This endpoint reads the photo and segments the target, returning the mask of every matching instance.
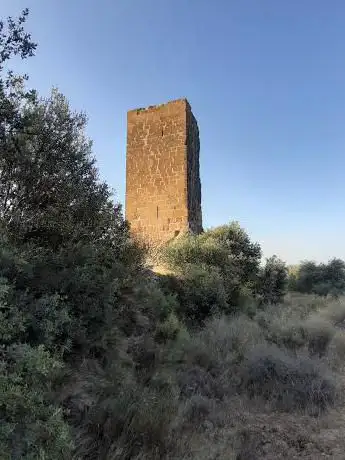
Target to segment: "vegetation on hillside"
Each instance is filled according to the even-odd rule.
[[[331,445],[315,425],[341,404],[341,378],[345,354],[345,334],[341,326],[345,318],[345,304],[342,297],[344,282],[344,264],[337,260],[321,266],[303,264],[290,277],[284,263],[274,256],[261,265],[261,249],[236,222],[197,235],[187,235],[174,241],[161,254],[162,259],[171,269],[169,275],[155,275],[146,268],[146,250],[131,239],[120,205],[113,203],[111,189],[99,179],[90,141],[85,134],[86,116],[70,109],[67,99],[54,88],[47,99],[26,88],[26,77],[16,75],[9,69],[12,57],[19,55],[23,60],[33,55],[36,46],[24,29],[27,10],[17,19],[0,22],[0,450],[2,459],[105,459],[205,459],[300,458],[305,451],[313,459],[323,452],[331,458],[342,458],[344,447],[340,423],[337,441]],[[288,286],[301,294],[287,294]]]
[[[290,272],[289,286],[291,290],[302,293],[315,294],[325,296],[329,295],[335,297],[345,294],[345,262],[339,259],[334,258],[327,263],[322,263],[318,264],[312,261],[304,261],[298,266],[294,267]]]

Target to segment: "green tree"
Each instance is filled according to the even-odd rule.
[[[296,284],[299,272],[299,266],[298,264],[296,265],[290,265],[287,267],[288,273],[288,290],[291,291],[296,291]]]
[[[6,193],[1,210],[3,227],[10,242],[20,249],[24,258],[30,261],[31,269],[23,273],[15,270],[7,275],[11,283],[17,283],[17,292],[25,291],[30,287],[32,322],[36,326],[31,328],[31,339],[41,343],[48,334],[44,330],[46,326],[40,319],[65,310],[69,312],[71,323],[64,323],[67,329],[51,335],[49,340],[55,345],[53,338],[68,337],[73,346],[100,352],[98,345],[104,350],[106,346],[103,340],[112,324],[115,302],[121,290],[130,284],[131,273],[140,270],[144,254],[131,241],[127,225],[123,218],[120,206],[112,203],[110,190],[106,184],[99,181],[94,159],[91,155],[91,145],[84,133],[86,121],[84,115],[73,113],[64,97],[55,90],[47,100],[34,99],[26,102],[20,111],[25,124],[14,128],[5,136],[3,144],[7,154],[2,157],[2,184]],[[55,307],[48,309],[46,304],[54,300]]]
[[[90,142],[85,135],[86,115],[72,112],[65,98],[55,89],[48,99],[40,99],[35,92],[26,90],[26,77],[15,76],[13,72],[4,70],[8,60],[18,54],[24,58],[31,56],[36,47],[22,28],[27,16],[26,10],[17,21],[11,19],[0,25],[0,282],[0,449],[5,458],[17,458],[36,459],[41,458],[62,459],[71,452],[70,430],[65,421],[61,403],[69,404],[60,393],[62,381],[71,373],[78,374],[80,365],[88,359],[95,360],[104,374],[108,365],[115,366],[117,346],[124,336],[151,327],[150,321],[144,321],[145,327],[139,324],[150,311],[145,298],[147,294],[141,275],[144,254],[131,240],[119,205],[114,205],[110,188],[99,180]],[[72,420],[81,420],[87,410],[79,405],[73,412]],[[96,405],[102,390],[99,380],[94,391]],[[65,392],[69,398],[74,393],[71,389]]]
[[[4,136],[2,144],[3,152],[1,168],[2,172],[0,213],[11,235],[18,241],[35,241],[42,246],[57,247],[82,241],[108,243],[114,250],[120,238],[127,238],[127,228],[121,214],[120,206],[114,206],[111,200],[111,191],[105,183],[100,182],[92,153],[92,145],[85,135],[86,117],[82,114],[72,112],[66,99],[57,90],[53,90],[51,96],[44,100],[34,99],[27,101],[21,111],[22,125],[13,128]]]
[[[25,87],[26,75],[15,75],[12,69],[6,69],[7,61],[18,55],[23,59],[33,55],[37,45],[31,40],[31,36],[24,31],[24,24],[28,15],[28,11],[26,8],[16,21],[10,17],[6,21],[0,20],[0,149],[1,153],[0,160],[0,217],[4,217],[7,211],[11,206],[11,193],[9,182],[6,178],[11,174],[15,174],[15,162],[13,158],[17,155],[13,150],[8,148],[8,141],[11,137],[13,132],[17,130],[23,129],[24,123],[22,112],[22,108],[27,102],[35,99],[35,92],[31,91],[26,91]]]
[[[328,293],[332,295],[336,296],[344,294],[345,290],[345,263],[342,259],[334,258],[328,262],[328,263],[324,268],[324,275],[325,281],[329,287]]]
[[[323,263],[317,264],[311,261],[306,261],[302,262],[292,280],[290,276],[290,289],[303,293],[315,294],[324,296],[329,295],[337,296],[343,294],[345,291],[345,262],[340,259],[332,259],[327,264]]]
[[[304,293],[313,293],[315,286],[319,286],[323,281],[323,266],[319,265],[312,261],[303,261],[300,265],[296,282],[296,291]]]
[[[33,55],[36,47],[29,34],[25,33],[24,26],[29,11],[25,9],[16,21],[10,17],[5,21],[0,21],[0,206],[0,375],[0,446],[2,459],[15,459],[24,458],[29,459],[46,458],[57,459],[64,458],[71,450],[69,429],[63,419],[62,412],[53,402],[48,395],[62,366],[59,356],[53,356],[43,344],[36,346],[26,341],[30,317],[27,311],[27,297],[24,289],[20,300],[17,295],[16,286],[8,279],[18,270],[23,273],[28,265],[9,243],[4,232],[6,214],[11,208],[11,189],[8,176],[15,173],[14,151],[8,149],[8,141],[15,132],[23,128],[22,108],[26,103],[35,99],[35,93],[26,91],[24,87],[26,76],[17,76],[10,70],[5,71],[6,64],[12,57],[18,55],[23,59]]]
[[[214,311],[214,307],[218,307],[222,311],[230,312],[240,308],[246,298],[254,294],[261,255],[260,245],[252,242],[246,232],[236,221],[227,225],[206,231],[199,235],[188,235],[174,241],[163,250],[163,260],[179,274],[179,278],[183,286],[183,279],[185,279],[188,292],[189,304],[191,299],[191,291],[190,286],[195,285],[204,278],[208,284],[212,282],[213,288],[209,290],[212,300],[207,311]],[[204,320],[205,315],[207,298],[204,294],[200,314]],[[216,303],[214,293],[220,282],[223,286]],[[193,284],[191,278],[195,272],[196,278]],[[181,301],[185,302],[185,297],[181,295]],[[199,311],[196,304],[195,312]],[[225,292],[225,305],[224,300],[223,291]],[[200,272],[204,271],[203,277]]]
[[[288,271],[285,263],[276,256],[274,255],[266,260],[264,267],[260,270],[258,278],[258,285],[257,292],[260,302],[264,304],[276,304],[282,301],[287,291],[288,275]]]

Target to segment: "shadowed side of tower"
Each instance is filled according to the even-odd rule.
[[[161,105],[129,111],[127,117],[126,195],[126,218],[130,224],[133,235],[137,236],[152,244],[161,244],[188,230],[199,234],[202,230],[201,195],[201,188],[199,168],[199,152],[200,148],[198,127],[187,99],[181,99]]]

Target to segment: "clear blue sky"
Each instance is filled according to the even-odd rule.
[[[28,28],[39,45],[36,57],[26,62],[24,68],[31,78],[31,85],[46,95],[52,86],[57,86],[69,99],[73,108],[86,111],[89,117],[88,133],[92,139],[101,175],[117,192],[119,199],[123,202],[125,185],[126,113],[129,109],[151,105],[182,97],[188,97],[199,124],[201,139],[201,168],[204,227],[214,226],[237,219],[255,240],[261,242],[265,255],[276,253],[290,263],[306,258],[325,260],[334,256],[345,258],[345,176],[345,0],[18,0],[1,0],[0,15],[16,15],[27,5],[30,9]]]

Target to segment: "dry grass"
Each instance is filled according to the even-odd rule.
[[[116,366],[114,376],[108,375],[99,402],[89,401],[86,389],[83,397],[88,405],[88,414],[77,439],[80,443],[79,452],[93,452],[94,458],[109,460],[159,460],[192,460],[331,459],[340,460],[345,458],[345,410],[342,399],[345,378],[345,331],[340,326],[345,317],[345,302],[305,296],[290,296],[284,305],[262,311],[252,319],[242,316],[232,318],[216,317],[209,321],[201,331],[190,334],[185,329],[178,330],[178,324],[172,316],[160,326],[161,332],[167,339],[163,344],[136,338],[140,346],[136,353],[131,351],[132,360],[142,365],[126,373],[127,379],[116,377]]]
[[[345,411],[341,396],[344,386],[345,374],[338,362],[345,361],[345,331],[338,325],[345,317],[345,304],[343,300],[336,301],[307,296],[289,296],[285,305],[259,313],[253,321],[243,317],[234,319],[216,318],[209,322],[203,331],[189,340],[178,360],[183,363],[183,389],[187,384],[189,392],[183,391],[185,408],[184,417],[177,422],[181,429],[179,440],[167,458],[256,460],[263,459],[345,459],[345,444],[343,433],[345,426]]]

